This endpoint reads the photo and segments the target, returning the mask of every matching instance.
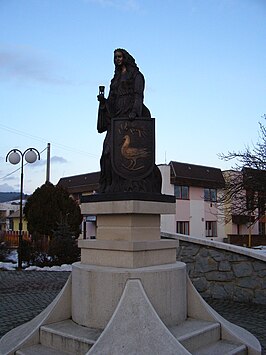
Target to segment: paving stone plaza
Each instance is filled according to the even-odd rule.
[[[19,325],[28,321],[37,315],[54,299],[65,283],[70,273],[69,272],[27,271],[0,271],[0,337],[10,330]],[[263,350],[263,354],[266,354],[266,306],[219,300],[215,300],[207,299],[208,303],[219,313],[228,320],[246,329],[255,335],[261,343]]]

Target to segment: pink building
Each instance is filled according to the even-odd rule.
[[[226,237],[224,227],[224,221],[219,216],[219,212],[217,204],[217,197],[220,189],[224,187],[224,178],[221,170],[216,168],[177,162],[172,161],[166,165],[159,165],[163,179],[163,186],[162,193],[175,195],[176,199],[176,216],[162,216],[161,225],[162,231],[179,233],[201,238],[208,238],[222,241]]]

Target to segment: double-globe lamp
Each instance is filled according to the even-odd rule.
[[[22,200],[23,202],[23,174],[24,160],[24,156],[27,163],[34,163],[37,159],[40,160],[40,154],[38,150],[34,148],[29,148],[22,152],[18,149],[13,149],[9,151],[6,157],[6,163],[8,159],[10,163],[15,165],[19,163],[21,160],[21,173],[20,194],[20,203],[19,224],[19,235],[18,256],[18,269],[21,270],[22,268],[22,243],[23,221],[22,223],[23,215],[23,211],[22,209],[23,205]]]

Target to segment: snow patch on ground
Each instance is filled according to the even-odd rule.
[[[25,269],[27,271],[70,271],[71,273],[72,269],[72,265],[62,264],[64,265],[59,266],[45,267],[39,268],[41,267],[31,266]]]
[[[72,270],[72,265],[70,265],[64,264],[60,266],[44,267],[31,266],[24,269],[26,271],[66,271],[71,272]],[[0,262],[0,270],[15,271],[17,267],[17,263],[4,262]]]
[[[18,265],[18,259],[17,250],[13,250],[7,257],[5,262],[0,262],[0,270],[14,271],[17,269]],[[70,265],[64,264],[60,266],[44,267],[31,266],[27,268],[25,264],[22,264],[23,269],[27,271],[66,271],[71,272],[72,270],[72,265]]]

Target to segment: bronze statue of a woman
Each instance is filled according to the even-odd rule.
[[[104,96],[104,87],[100,87],[100,91],[98,97],[99,104],[97,128],[99,133],[107,131],[103,146],[103,150],[100,162],[101,167],[100,184],[99,193],[130,192],[150,192],[161,193],[161,175],[159,170],[153,160],[153,166],[150,172],[147,176],[138,176],[133,172],[144,167],[143,161],[153,158],[146,148],[130,147],[130,137],[129,132],[133,133],[133,138],[138,136],[143,138],[142,142],[145,138],[145,131],[131,123],[139,118],[146,118],[152,121],[149,109],[143,104],[145,80],[142,74],[137,66],[133,57],[125,49],[116,49],[114,53],[115,74],[111,82],[109,94],[107,100]],[[112,164],[114,160],[114,150],[112,146],[120,144],[117,150],[128,154],[123,157],[127,158],[129,163],[124,165],[124,171],[126,167],[127,175],[119,174]],[[123,141],[119,143],[114,141],[114,126],[112,121],[118,118],[123,119],[123,127],[128,130],[128,134],[124,134]],[[142,165],[137,165],[137,159],[142,160]]]

